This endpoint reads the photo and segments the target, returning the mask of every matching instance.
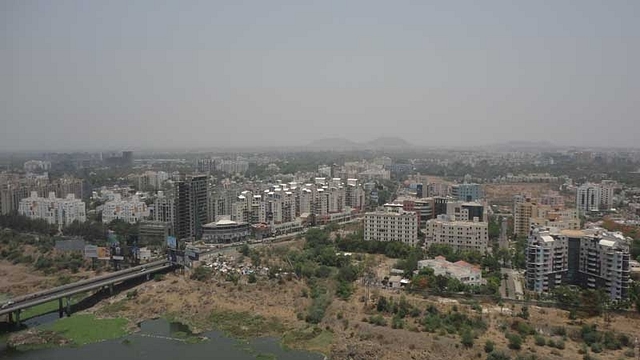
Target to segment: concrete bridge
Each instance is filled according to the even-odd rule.
[[[109,288],[112,293],[114,285],[128,280],[145,277],[149,280],[151,276],[156,273],[173,267],[174,265],[166,260],[159,260],[150,263],[83,280],[54,288],[22,296],[11,299],[1,305],[0,316],[9,315],[9,322],[13,322],[20,323],[20,312],[24,309],[52,301],[59,300],[59,312],[61,318],[64,312],[70,315],[71,305],[71,296],[76,294],[98,289]],[[67,300],[64,305],[63,300]]]

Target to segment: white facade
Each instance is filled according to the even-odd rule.
[[[424,245],[429,246],[433,244],[443,244],[448,245],[454,249],[460,251],[466,251],[473,250],[485,253],[488,248],[488,223],[484,222],[459,221],[451,220],[451,217],[439,215],[437,219],[428,220],[424,231],[426,236]]]
[[[364,225],[364,240],[367,241],[373,240],[378,241],[399,241],[414,246],[418,245],[418,217],[417,213],[403,210],[401,206],[399,207],[389,207],[382,211],[370,212],[365,214]]]
[[[599,211],[601,202],[601,188],[596,184],[586,183],[577,188],[576,206],[578,210],[582,212]]]
[[[137,196],[133,196],[132,198],[124,200],[117,194],[114,200],[106,202],[102,208],[102,223],[109,223],[114,220],[119,219],[132,224],[144,219],[148,217],[150,214],[149,210],[145,202],[141,201]]]
[[[454,263],[447,261],[443,256],[439,256],[434,259],[431,259],[418,261],[418,269],[429,268],[434,269],[434,275],[439,275],[456,278],[458,280],[462,283],[468,285],[481,285],[485,283],[482,277],[482,272],[480,268],[463,261],[459,261]]]
[[[47,198],[38,197],[37,192],[31,192],[31,197],[20,200],[18,212],[22,215],[29,217],[31,219],[44,219],[50,224],[56,224],[62,227],[66,226],[75,221],[83,222],[86,221],[86,205],[80,199],[76,199],[74,194],[68,194],[65,199],[55,197],[55,193],[51,192]]]

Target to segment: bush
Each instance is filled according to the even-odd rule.
[[[462,332],[461,339],[461,344],[467,348],[469,348],[473,347],[474,341],[474,337],[472,333],[469,329],[467,329]]]
[[[248,283],[255,283],[257,282],[257,278],[255,274],[253,273],[252,273],[248,275]]]
[[[386,320],[380,315],[369,316],[368,322],[374,325],[381,326],[386,326],[387,324]]]
[[[154,281],[159,282],[165,279],[165,276],[162,274],[155,274],[154,277]]]
[[[490,353],[489,353],[486,359],[489,360],[510,360],[511,358],[506,354],[502,352],[498,351],[494,351]]]
[[[484,350],[486,353],[490,353],[493,352],[495,347],[495,343],[490,340],[485,341]]]
[[[555,344],[555,346],[556,348],[561,350],[565,349],[565,344],[563,340],[558,340]]]
[[[603,349],[601,344],[596,342],[594,343],[592,343],[590,347],[591,351],[595,353],[601,353]]]
[[[535,335],[534,340],[536,345],[539,346],[544,346],[546,345],[546,341],[544,337],[540,335]]]
[[[522,345],[522,338],[517,334],[512,334],[514,333],[506,335],[509,342],[508,344],[508,348],[511,349],[516,350],[520,350]]]

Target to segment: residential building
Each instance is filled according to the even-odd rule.
[[[153,221],[168,222],[169,224],[170,222],[172,229],[175,223],[175,212],[176,208],[174,198],[172,195],[166,195],[163,191],[159,191],[154,202]]]
[[[37,172],[42,171],[47,171],[51,170],[51,162],[48,161],[30,160],[26,162],[25,162],[23,166],[25,171],[29,173]]]
[[[567,230],[576,230],[580,228],[580,222],[578,212],[574,209],[565,209],[561,206],[555,206],[539,204],[536,200],[529,197],[521,197],[522,200],[514,202],[514,233],[518,236],[527,236],[532,228],[537,227],[544,227],[549,226]],[[548,197],[545,202],[551,201]]]
[[[383,210],[366,213],[364,221],[364,240],[368,241],[372,240],[381,241],[398,241],[415,246],[418,244],[418,217],[416,212],[410,212],[402,210],[402,205],[386,204]]]
[[[577,208],[580,212],[584,212],[599,211],[601,202],[600,198],[601,194],[600,187],[595,184],[590,183],[586,183],[577,188],[576,203]]]
[[[482,271],[480,267],[473,265],[461,260],[454,263],[447,261],[443,256],[439,256],[434,259],[422,260],[418,261],[418,269],[429,268],[434,269],[434,275],[440,275],[454,278],[467,285],[481,285],[485,283],[482,277]]]
[[[175,226],[174,228],[177,239],[182,240],[188,239],[189,240],[199,239],[202,234],[201,227],[207,223],[208,209],[208,203],[207,199],[208,189],[208,177],[205,175],[188,175],[175,182]]]
[[[614,233],[598,228],[582,230],[560,230],[553,228],[536,228],[531,231],[528,239],[526,280],[529,289],[541,293],[546,293],[561,285],[576,285],[585,288],[604,290],[612,300],[621,300],[627,298],[629,294],[630,272],[629,263],[630,259],[629,246],[631,239],[625,237],[620,233]]]
[[[482,253],[486,252],[488,248],[488,223],[477,221],[477,217],[474,221],[457,221],[454,216],[444,215],[439,215],[436,219],[428,220],[424,229],[425,237],[425,246],[429,246],[433,244],[442,244],[447,245],[458,251],[478,251]]]
[[[115,199],[107,202],[102,207],[102,223],[109,223],[114,220],[119,219],[132,224],[140,221],[149,217],[150,213],[146,203],[136,196],[123,200],[120,194],[116,194]]]
[[[45,220],[50,224],[54,224],[60,227],[64,227],[75,221],[82,222],[86,221],[86,207],[83,201],[75,198],[75,195],[69,194],[64,198],[57,198],[54,192],[50,192],[48,198],[39,197],[36,191],[32,191],[30,197],[20,200],[18,208],[18,213],[33,219],[41,219]]]

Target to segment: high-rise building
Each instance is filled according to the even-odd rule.
[[[175,221],[175,212],[176,210],[174,198],[172,195],[166,195],[163,191],[159,191],[154,203],[154,211],[153,215],[154,221],[166,222],[170,224],[171,228],[173,228]]]
[[[578,210],[582,212],[599,211],[601,202],[601,191],[600,187],[596,184],[586,183],[577,188],[576,206]]]
[[[555,287],[562,285],[575,285],[591,289],[602,289],[614,300],[619,300],[627,298],[629,294],[630,273],[629,264],[630,255],[629,250],[630,239],[626,238],[621,234],[608,232],[603,229],[569,230],[560,230],[552,228],[536,228],[531,231],[528,239],[526,280],[529,289],[541,293],[551,292]]]
[[[418,217],[416,212],[408,212],[403,210],[401,205],[387,205],[383,211],[370,212],[365,214],[364,225],[364,240],[368,241],[372,240],[381,241],[399,241],[416,247],[418,243]]]
[[[441,215],[436,219],[427,220],[425,230],[425,245],[440,244],[447,245],[458,251],[478,251],[482,253],[486,252],[488,248],[488,222],[483,222],[477,221],[456,221],[453,217],[446,215]]]
[[[202,233],[201,226],[207,223],[208,209],[208,203],[207,199],[208,191],[208,177],[205,175],[188,175],[175,182],[175,225],[174,229],[177,239],[182,240],[190,240],[199,239]]]

